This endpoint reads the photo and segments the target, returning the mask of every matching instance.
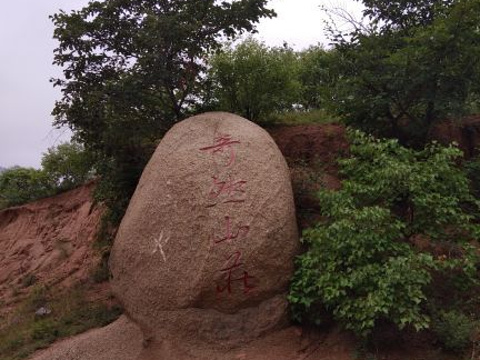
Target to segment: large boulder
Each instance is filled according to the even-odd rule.
[[[288,167],[276,144],[264,130],[247,120],[229,113],[205,113],[178,123],[164,137],[147,166],[120,226],[111,254],[112,285],[115,294],[123,304],[128,315],[140,325],[146,337],[165,339],[172,333],[181,334],[182,338],[232,345],[261,335],[279,326],[286,320],[286,293],[293,270],[293,259],[298,250],[298,239],[293,198]]]

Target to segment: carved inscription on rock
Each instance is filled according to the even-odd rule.
[[[213,183],[207,196],[211,202],[208,206],[214,206],[219,202],[225,203],[230,205],[225,214],[223,219],[219,219],[223,227],[220,235],[213,235],[213,244],[220,245],[234,241],[242,241],[246,240],[250,231],[250,225],[245,223],[241,218],[235,221],[232,218],[236,211],[240,213],[239,209],[245,201],[247,196],[247,186],[248,180],[240,179],[233,179],[228,170],[232,167],[235,167],[242,159],[238,157],[236,149],[242,145],[241,140],[233,137],[229,134],[222,134],[214,137],[214,143],[199,149],[201,151],[208,151],[212,156],[212,160],[220,165],[216,173],[212,174]],[[217,270],[222,274],[221,282],[216,284],[217,297],[221,298],[222,293],[231,296],[235,288],[232,284],[240,282],[244,294],[250,294],[255,288],[254,281],[254,277],[246,270],[247,266],[242,258],[242,251],[234,248],[228,256],[227,261]]]
[[[243,118],[228,113],[207,113],[190,118],[175,125],[163,138],[144,171],[117,233],[110,259],[113,291],[123,304],[128,314],[147,331],[158,328],[165,329],[176,326],[180,320],[210,329],[220,323],[212,320],[210,316],[229,318],[243,311],[253,312],[256,307],[278,297],[284,298],[293,269],[293,260],[299,248],[289,170],[277,146],[263,129]],[[252,326],[263,328],[268,325],[252,322]]]

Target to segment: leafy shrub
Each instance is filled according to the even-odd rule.
[[[351,157],[340,161],[343,177],[342,188],[338,191],[321,190],[318,195],[323,217],[322,221],[313,228],[303,231],[303,241],[309,245],[309,250],[297,259],[298,268],[294,276],[289,297],[295,318],[301,321],[312,314],[314,304],[321,303],[347,328],[362,336],[368,335],[379,320],[388,320],[401,329],[408,325],[420,330],[429,327],[429,317],[424,306],[428,299],[426,289],[431,282],[433,272],[460,273],[473,280],[476,276],[475,266],[478,260],[467,243],[479,235],[479,226],[474,224],[474,217],[462,209],[465,204],[478,209],[478,204],[470,193],[468,180],[463,172],[455,165],[455,161],[462,153],[454,147],[442,147],[433,143],[420,152],[403,148],[396,140],[377,140],[358,131],[349,131],[351,142]],[[436,243],[449,244],[457,249],[455,253],[439,254],[435,251]],[[429,245],[423,252],[414,245],[418,237],[426,238]]]
[[[466,172],[468,176],[471,181],[471,185],[472,191],[477,198],[480,198],[480,156],[478,155],[466,161],[465,160],[464,167]]]
[[[478,325],[470,318],[462,312],[456,311],[450,311],[446,312],[441,312],[439,316],[432,321],[432,329],[440,341],[447,350],[458,352],[466,349],[466,348],[471,342],[473,333]]]

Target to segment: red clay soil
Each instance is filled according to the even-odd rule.
[[[12,309],[18,300],[28,295],[34,283],[61,288],[66,288],[88,278],[92,269],[99,263],[99,258],[92,246],[98,226],[102,209],[93,205],[91,193],[95,184],[91,183],[71,191],[24,205],[10,208],[0,211],[0,301],[3,305],[0,310],[0,314]]]
[[[324,124],[322,125],[303,125],[279,127],[267,129],[276,142],[286,159],[290,167],[292,183],[295,198],[298,226],[302,229],[312,226],[318,221],[320,210],[319,203],[315,193],[322,188],[335,190],[340,188],[340,184],[337,161],[339,157],[347,155],[349,147],[346,137],[344,126],[336,124]]]
[[[337,124],[324,124],[320,125],[303,125],[278,127],[267,129],[279,147],[282,153],[287,159],[290,162],[300,161],[309,164],[313,164],[317,162],[321,162],[325,171],[336,173],[337,169],[336,162],[339,156],[346,154],[349,146],[345,136],[345,130],[344,126]]]
[[[273,128],[268,130],[287,160],[292,173],[292,179],[294,191],[298,181],[304,181],[302,172],[307,171],[310,184],[300,184],[308,187],[308,185],[317,185],[329,189],[339,189],[340,185],[337,160],[341,157],[348,154],[349,146],[346,136],[344,126],[336,124],[324,124],[322,125],[303,125]],[[296,201],[300,209],[315,206],[310,201],[317,201],[309,196],[299,198],[296,196]],[[306,191],[311,193],[319,189],[309,188]]]
[[[429,134],[430,140],[436,140],[443,144],[447,145],[452,142],[456,142],[461,150],[464,152],[464,157],[468,159],[479,154],[480,146],[480,115],[472,115],[464,118],[460,121],[451,121],[449,120],[443,121],[435,125],[431,130]]]

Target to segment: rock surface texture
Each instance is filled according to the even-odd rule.
[[[285,296],[293,268],[293,259],[298,250],[298,238],[293,198],[288,167],[276,144],[264,130],[243,118],[227,113],[205,113],[178,123],[165,136],[145,169],[116,237],[110,262],[113,277],[112,284],[114,292],[123,304],[129,317],[139,324],[151,349],[173,353],[171,338],[180,338],[189,343],[193,354],[196,344],[208,344],[227,348],[261,336],[285,324],[287,303]]]
[[[136,360],[142,349],[142,335],[138,327],[124,316],[123,316],[115,322],[105,327],[98,329],[94,329],[74,337],[60,341],[50,348],[38,351],[29,359],[34,360]]]

